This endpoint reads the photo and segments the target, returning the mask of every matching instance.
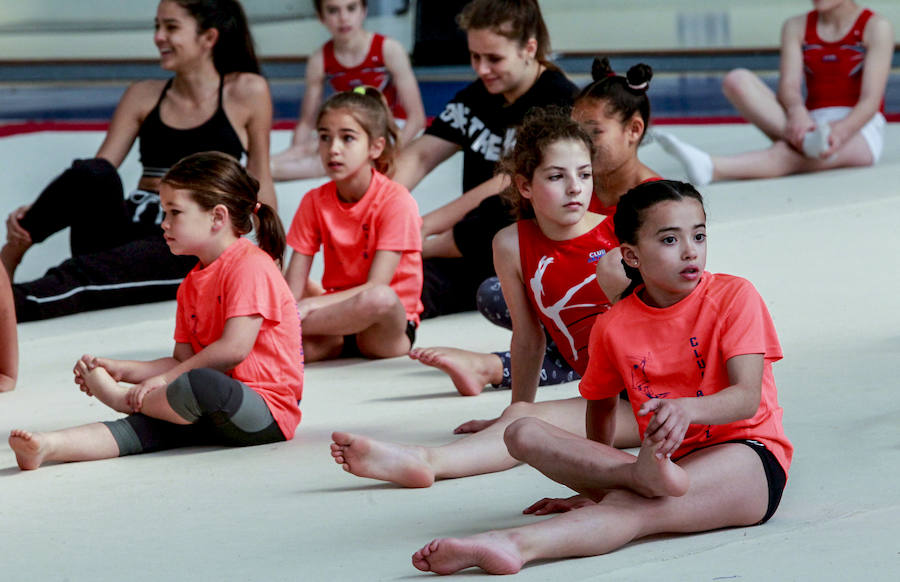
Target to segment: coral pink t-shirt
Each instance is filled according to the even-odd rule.
[[[416,202],[406,188],[374,170],[370,186],[362,198],[353,204],[340,201],[333,181],[309,192],[304,196],[294,217],[287,236],[287,243],[297,253],[312,256],[323,246],[324,270],[322,284],[328,294],[366,284],[375,253],[380,250],[401,252],[401,258],[390,284],[404,306],[408,320],[418,323],[423,307],[420,299],[423,281],[421,230],[422,222]]]
[[[303,376],[303,360],[300,323],[294,298],[282,274],[271,257],[248,240],[241,238],[230,246],[206,268],[199,264],[185,277],[177,292],[177,312],[174,338],[177,343],[189,343],[196,354],[220,338],[227,320],[234,317],[261,315],[263,322],[250,354],[227,374],[257,392],[264,400],[286,439],[292,438],[301,417],[298,403],[302,396]]]
[[[586,399],[597,400],[611,397],[626,389],[636,417],[642,438],[652,415],[637,416],[637,411],[650,398],[700,397],[712,394],[730,386],[726,363],[731,357],[747,354],[764,354],[761,401],[756,414],[751,418],[721,425],[690,425],[681,446],[672,457],[680,457],[695,449],[736,439],[751,439],[763,443],[776,457],[787,474],[794,449],[783,432],[782,417],[772,371],[772,363],[782,358],[782,353],[772,320],[763,300],[749,281],[735,276],[704,272],[701,281],[688,297],[667,308],[649,307],[638,296],[639,290],[622,300],[595,323],[590,339],[588,368],[580,384],[580,392]]]

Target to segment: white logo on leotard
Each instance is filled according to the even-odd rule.
[[[545,272],[554,259],[546,256],[540,259],[537,269],[529,283],[534,296],[535,302],[541,312],[555,324],[559,330],[569,341],[574,360],[579,358],[574,344],[574,340],[561,317],[561,312],[567,309],[583,307],[595,307],[596,303],[571,305],[566,304],[576,292],[589,283],[596,279],[596,274],[592,274],[579,284],[569,289],[560,300],[549,306],[544,306],[542,302],[543,292],[542,280]]]

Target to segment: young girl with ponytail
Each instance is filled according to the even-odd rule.
[[[87,461],[198,444],[241,446],[271,443],[291,439],[301,416],[298,404],[302,394],[303,370],[300,327],[295,302],[279,268],[286,242],[276,210],[258,200],[259,184],[233,157],[215,151],[193,154],[174,165],[161,180],[160,197],[165,216],[161,225],[167,245],[174,254],[195,256],[200,260],[178,289],[173,356],[150,361],[117,360],[84,355],[74,366],[75,381],[84,392],[129,417],[111,422],[95,423],[47,433],[12,430],[9,441],[21,470],[36,469],[47,461]],[[242,237],[255,227],[260,247]]]
[[[406,188],[391,180],[397,135],[395,126],[383,96],[373,87],[358,87],[353,91],[338,93],[327,100],[317,118],[320,157],[331,182],[307,193],[302,200],[292,222],[286,241],[294,251],[285,276],[297,301],[305,332],[303,338],[304,352],[307,362],[339,357],[361,356],[371,358],[395,357],[407,353],[413,344],[421,312],[422,266],[421,220],[416,202]],[[310,296],[307,284],[313,256],[324,248],[323,294]]]

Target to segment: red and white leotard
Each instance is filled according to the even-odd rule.
[[[846,36],[835,42],[825,42],[817,35],[818,11],[807,13],[806,28],[802,48],[807,95],[806,106],[808,110],[837,106],[844,107],[854,107],[859,101],[866,49],[863,45],[863,35],[866,24],[873,15],[872,10],[864,9]]]
[[[334,54],[334,43],[331,39],[323,45],[323,57],[326,82],[337,92],[349,91],[359,86],[370,86],[379,90],[385,96],[393,114],[396,119],[406,119],[406,113],[398,102],[396,88],[392,82],[390,74],[385,64],[383,56],[383,44],[385,39],[383,35],[375,33],[372,40],[368,53],[362,63],[353,67],[346,67],[339,63]]]
[[[589,337],[595,318],[610,309],[610,302],[596,282],[596,261],[607,252],[619,245],[612,228],[612,218],[608,217],[590,231],[576,238],[564,241],[551,240],[544,235],[534,220],[521,220],[517,223],[521,269],[528,299],[544,327],[558,347],[560,353],[578,374],[583,375],[587,367]]]

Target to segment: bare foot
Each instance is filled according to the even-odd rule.
[[[10,433],[8,441],[9,445],[15,454],[18,466],[22,470],[33,470],[39,468],[43,462],[47,454],[46,438],[40,433],[33,433],[19,429],[13,429]]]
[[[76,364],[76,371],[84,379],[84,386],[88,389],[89,393],[114,410],[129,415],[135,411],[126,403],[126,396],[130,389],[118,384],[103,367],[99,366],[89,369],[83,361],[79,360]]]
[[[448,374],[460,394],[464,396],[472,396],[480,394],[487,384],[500,384],[503,376],[502,360],[494,354],[486,354],[448,347],[415,348],[409,352],[409,357],[426,365],[435,367]]]
[[[377,441],[369,438],[342,432],[333,432],[331,450],[335,462],[342,465],[344,470],[358,476],[392,482],[405,487],[417,488],[430,487],[434,481],[434,472],[426,462],[424,450],[419,447]]]
[[[687,492],[690,482],[688,473],[668,458],[658,459],[655,453],[661,443],[652,443],[645,439],[640,449],[637,460],[632,466],[634,481],[634,490],[638,493],[647,497],[672,496],[682,496]]]
[[[520,570],[524,562],[514,543],[506,536],[492,532],[464,538],[444,538],[434,540],[415,553],[412,557],[413,564],[418,570],[434,572],[438,574],[450,574],[469,567],[477,566],[491,574],[514,574]]]

